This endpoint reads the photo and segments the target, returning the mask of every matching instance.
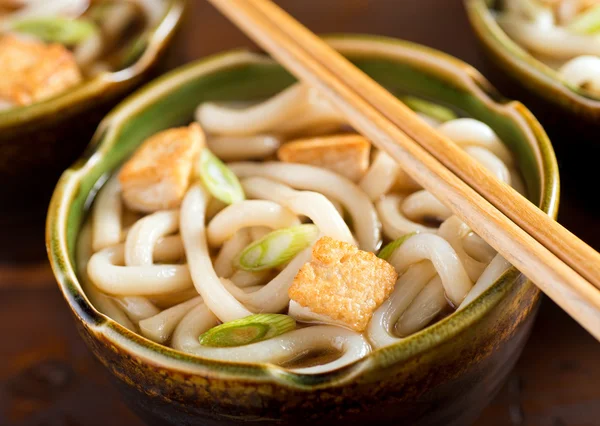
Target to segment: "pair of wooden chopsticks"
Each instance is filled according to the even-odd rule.
[[[424,123],[405,105],[311,32],[269,0],[208,0],[297,77],[320,91],[344,114],[350,124],[380,149],[391,155],[409,175],[435,196],[505,258],[533,281],[543,291],[600,341],[600,255],[510,187],[497,179],[455,144]]]

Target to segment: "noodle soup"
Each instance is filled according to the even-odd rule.
[[[194,122],[151,134],[114,175],[107,178],[92,202],[91,213],[80,234],[76,255],[79,277],[91,302],[97,309],[125,327],[157,343],[207,359],[247,363],[272,363],[300,373],[317,374],[350,364],[377,349],[392,345],[466,306],[487,289],[511,266],[439,201],[410,178],[387,154],[378,150],[347,126],[342,115],[313,89],[297,83],[268,99],[255,103],[202,102],[197,106]],[[452,140],[503,181],[525,193],[525,187],[511,151],[487,124],[421,97],[401,97],[424,120]]]
[[[162,0],[0,0],[0,65],[3,70],[3,77],[0,83],[0,111],[30,105],[56,96],[101,73],[118,71],[134,63],[144,51],[149,32],[159,23],[166,11],[167,2]]]
[[[571,87],[593,96],[600,96],[600,40],[598,36],[600,28],[600,3],[596,0],[504,0],[495,16],[499,25],[512,39],[545,64],[556,70],[564,82]]]

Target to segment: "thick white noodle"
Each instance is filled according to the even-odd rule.
[[[425,286],[436,274],[435,267],[428,261],[423,261],[410,266],[406,272],[399,277],[393,292],[387,300],[375,311],[369,324],[367,331],[369,339],[376,348],[384,347],[397,342],[401,339],[393,335],[393,331],[398,320]]]
[[[94,252],[121,242],[122,226],[122,206],[120,185],[116,173],[104,185],[98,193],[92,208],[92,220],[93,237],[92,244]]]
[[[487,267],[471,290],[459,306],[457,310],[464,309],[470,303],[478,297],[490,287],[511,265],[501,256],[497,255]]]
[[[252,241],[250,237],[247,229],[240,229],[231,238],[224,242],[219,253],[214,262],[214,268],[216,273],[219,277],[228,278],[234,273],[233,262],[234,258]]]
[[[280,138],[270,135],[257,135],[255,136],[245,136],[241,137],[231,136],[212,137],[207,139],[207,144],[210,150],[218,157],[225,162],[263,159],[276,153],[281,144]]]
[[[487,264],[473,258],[467,254],[463,246],[463,240],[467,235],[471,233],[471,229],[456,216],[453,216],[443,222],[438,231],[438,235],[446,240],[452,247],[468,274],[472,282],[475,282],[486,268]]]
[[[154,296],[150,299],[158,308],[162,310],[167,309],[174,306],[187,301],[193,298],[199,296],[195,288],[190,288],[190,289],[175,293],[171,293],[163,295]]]
[[[377,151],[371,164],[368,170],[359,182],[359,186],[368,196],[372,201],[376,201],[390,190],[397,180],[400,168],[394,159],[392,159],[385,151]]]
[[[299,83],[294,85],[265,101],[245,108],[234,108],[213,103],[205,103],[200,105],[196,111],[196,119],[208,133],[242,136],[264,133],[289,134],[313,127],[319,127],[324,125],[339,126],[345,122],[344,117],[323,97],[314,89]]]
[[[375,208],[367,195],[356,185],[349,180],[328,170],[312,166],[299,164],[269,162],[260,164],[241,162],[229,164],[230,169],[241,178],[246,178],[256,176],[272,179],[297,189],[313,191],[320,193],[327,197],[340,201],[352,219],[359,245],[362,250],[374,252],[379,248],[381,241],[380,225]]]
[[[407,336],[420,330],[429,324],[434,318],[438,316],[443,309],[448,306],[441,280],[438,275],[431,280],[415,298],[411,304],[398,321],[395,326],[396,333],[401,336]]]
[[[272,232],[272,229],[268,227],[262,226],[256,226],[258,227],[253,227],[249,229],[249,234],[252,241],[255,241],[260,239],[267,235],[268,233]]]
[[[153,260],[155,259],[161,262],[165,261],[165,259],[169,259],[169,261],[176,262],[185,259],[185,252],[181,238],[179,235],[172,235],[158,239],[154,245]]]
[[[130,296],[126,297],[120,297],[114,299],[116,303],[120,305],[123,310],[134,323],[137,323],[141,320],[157,315],[160,311],[151,301],[144,297],[136,296]]]
[[[205,217],[209,196],[199,184],[194,184],[188,191],[184,198],[181,208],[180,219],[180,233],[183,241],[194,286],[202,297],[205,303],[214,314],[223,322],[234,320],[253,314],[227,291],[221,283],[213,267],[206,239]]]
[[[179,210],[166,210],[156,212],[146,216],[136,222],[131,228],[127,236],[125,244],[125,264],[128,266],[144,266],[153,264],[153,254],[157,243],[159,239],[175,232],[179,229]]]
[[[73,53],[75,60],[80,67],[84,68],[90,68],[94,62],[101,56],[105,48],[104,40],[102,34],[98,33],[95,33],[79,44],[74,48]],[[92,69],[94,74],[103,71],[94,66]]]
[[[136,331],[137,327],[118,306],[114,299],[100,292],[94,285],[89,278],[87,271],[87,266],[93,253],[92,246],[92,227],[89,223],[84,225],[80,232],[77,244],[76,261],[78,278],[86,295],[92,304],[97,310],[131,331]]]
[[[555,58],[567,60],[577,56],[588,55],[593,55],[600,56],[600,42],[597,38],[578,34],[559,27],[541,27],[524,19],[520,19],[512,16],[499,16],[498,23],[506,33],[518,43],[534,53],[540,54],[550,58]]]
[[[210,246],[217,247],[223,244],[223,242],[229,239],[240,229],[259,226],[274,229],[291,227],[300,224],[298,217],[287,208],[275,202],[266,200],[246,200],[230,205],[217,214],[209,223],[207,229],[208,242]]]
[[[398,194],[391,193],[383,197],[375,204],[383,227],[383,231],[386,237],[392,241],[412,232],[436,232],[438,228],[429,227],[412,221],[405,216],[402,211],[402,204],[404,197]]]
[[[171,292],[178,292],[188,289],[193,285],[187,265],[177,265],[167,264],[143,266],[124,266],[124,245],[121,244],[101,250],[92,256],[87,267],[88,274],[93,283],[101,290],[107,294],[123,296],[153,296]]]
[[[338,240],[354,244],[354,238],[348,226],[330,201],[323,195],[319,193],[310,191],[297,191],[283,184],[261,177],[252,177],[241,180],[241,183],[245,193],[248,197],[274,201],[274,202],[286,207],[295,214],[307,216],[319,229],[321,235],[325,235]],[[268,225],[268,223],[258,223],[257,221],[256,225]]]
[[[125,246],[125,266],[147,266],[153,264],[153,255],[159,239],[166,235],[177,231],[179,226],[179,213],[176,209],[169,211],[160,211],[144,217],[138,220],[131,228],[127,235]],[[117,299],[120,304],[132,321],[136,322],[157,315],[160,311],[153,303],[146,298],[137,296],[130,296]],[[169,255],[172,253],[164,253]]]
[[[491,127],[480,121],[470,118],[460,118],[448,121],[440,125],[437,130],[462,147],[471,146],[478,146],[487,149],[503,161],[507,167],[513,166],[514,161],[512,155],[506,146],[500,140]]]
[[[242,303],[254,312],[264,312],[275,313],[282,312],[288,306],[289,302],[288,290],[300,268],[311,259],[311,250],[310,248],[303,251],[294,257],[278,275],[256,292],[246,293],[232,282],[225,280],[221,281],[231,294],[232,294]]]
[[[469,232],[463,239],[463,247],[465,251],[469,256],[486,264],[488,264],[497,254],[495,250],[487,243],[483,239],[473,232]]]
[[[268,270],[262,271],[250,272],[252,271],[237,270],[229,279],[239,288],[245,288],[264,284],[267,279],[271,276],[272,272]]]
[[[172,307],[139,322],[140,330],[143,336],[158,343],[164,343],[169,339],[175,328],[187,313],[202,302],[202,298],[198,296],[192,299]]]
[[[465,151],[493,174],[501,181],[510,185],[511,183],[511,175],[509,170],[503,161],[490,151],[488,149],[476,146],[465,146]]]
[[[203,303],[191,310],[178,325],[173,334],[172,344],[175,349],[209,359],[232,362],[269,363],[280,364],[312,351],[322,349],[334,349],[341,352],[342,356],[331,362],[313,367],[291,369],[297,373],[314,374],[333,370],[349,364],[367,355],[371,349],[367,341],[359,334],[343,328],[334,326],[316,326],[298,329],[264,341],[243,346],[223,348],[202,346],[198,340],[199,335],[218,324],[218,320]]]
[[[415,221],[419,220],[422,221],[428,218],[433,218],[441,221],[445,220],[452,215],[452,212],[430,193],[424,190],[420,190],[412,193],[404,198],[401,208],[405,216],[409,219]]]
[[[572,86],[595,92],[600,92],[600,58],[595,56],[584,55],[575,58],[565,63],[559,70],[565,81]]]
[[[12,18],[22,18],[27,17],[29,18],[38,17],[65,16],[74,18],[79,16],[84,13],[89,6],[90,0],[27,0],[22,2],[25,6],[10,14]]]
[[[528,19],[536,25],[542,28],[548,28],[554,26],[555,22],[554,15],[551,7],[545,7],[549,4],[544,5],[544,1],[534,0],[504,0],[503,5],[503,11],[519,17]],[[565,4],[568,0],[562,0]]]
[[[458,306],[472,287],[472,283],[458,256],[455,251],[449,243],[441,237],[433,234],[422,233],[412,236],[393,252],[388,261],[395,267],[399,274],[403,273],[411,265],[426,259],[431,261],[442,280],[446,294],[450,301],[456,306]]]

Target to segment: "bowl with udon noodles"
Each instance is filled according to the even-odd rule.
[[[360,424],[463,425],[471,423],[500,388],[524,346],[538,307],[540,292],[433,196],[405,174],[393,160],[348,126],[343,116],[315,90],[295,81],[281,66],[264,56],[241,50],[222,53],[170,72],[129,97],[103,120],[85,156],[63,174],[54,193],[47,220],[47,249],[57,280],[86,343],[111,373],[131,407],[152,425],[295,424]],[[557,211],[559,182],[553,150],[541,126],[521,103],[503,101],[481,75],[466,64],[437,51],[400,40],[360,35],[337,35],[326,40],[402,100],[420,116],[554,218]]]
[[[0,178],[3,182],[0,193],[6,199],[10,199],[3,210],[25,211],[27,207],[48,201],[53,188],[62,171],[80,155],[103,116],[129,93],[146,81],[155,73],[182,17],[184,0],[0,0],[0,65],[2,72],[0,83]]]
[[[596,179],[593,159],[600,153],[600,147],[596,136],[600,128],[600,41],[600,2],[596,0],[465,0],[466,10],[473,28],[490,59],[490,67],[486,71],[503,92],[524,102],[538,117],[553,140],[563,171],[564,182],[569,191],[576,192],[587,203],[594,203],[578,183],[583,179]]]

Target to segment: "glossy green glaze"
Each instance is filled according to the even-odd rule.
[[[121,71],[101,74],[56,97],[26,107],[16,108],[0,113],[0,197],[12,199],[7,208],[22,210],[38,201],[47,203],[53,188],[62,171],[80,156],[100,121],[117,103],[156,74],[183,14],[185,0],[166,0],[168,9],[164,17],[151,33],[145,51],[136,62]]]
[[[73,266],[76,237],[96,188],[145,138],[159,130],[191,121],[195,106],[206,100],[248,100],[273,95],[295,80],[278,65],[248,52],[236,51],[199,61],[163,76],[123,102],[102,123],[84,157],[63,174],[54,193],[47,220],[47,249],[59,285],[74,314],[82,335],[97,357],[109,368],[133,408],[152,425],[291,424],[350,424],[469,425],[500,387],[518,357],[528,335],[539,300],[539,291],[514,269],[507,271],[494,285],[467,308],[392,346],[376,351],[353,364],[333,372],[316,375],[295,374],[273,365],[239,364],[205,360],[158,345],[132,333],[93,309],[83,293]],[[471,67],[437,51],[398,40],[372,37],[341,35],[328,40],[374,78],[394,92],[416,94],[456,108],[458,112],[488,122],[516,154],[526,178],[531,199],[554,218],[557,212],[559,187],[557,165],[550,142],[533,116],[519,103],[501,101],[486,81]]]

